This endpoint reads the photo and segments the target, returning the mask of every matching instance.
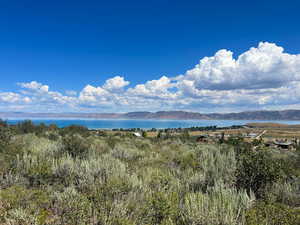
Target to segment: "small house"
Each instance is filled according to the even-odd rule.
[[[249,133],[242,135],[246,138],[256,138],[258,134],[256,133]]]
[[[285,149],[291,149],[293,147],[293,143],[290,141],[284,140],[286,141],[276,140],[275,139],[274,143],[278,148]]]
[[[139,134],[141,133],[135,132],[132,134],[137,137],[141,137],[143,135]]]
[[[196,141],[202,143],[208,143],[209,141],[209,136],[207,135],[199,135],[201,136],[197,137]]]

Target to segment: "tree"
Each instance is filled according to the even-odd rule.
[[[142,133],[142,137],[146,138],[147,136],[147,132],[143,130]]]
[[[17,129],[18,127],[19,132],[24,133],[34,133],[36,128],[32,121],[30,120],[26,120],[17,124]]]
[[[160,130],[159,129],[157,136],[158,139],[162,138],[162,133],[164,133]]]
[[[68,153],[73,157],[76,158],[74,157],[84,158],[89,150],[90,144],[87,140],[78,134],[70,134],[72,135],[67,135],[64,137],[63,138],[64,150]]]
[[[220,137],[219,141],[220,144],[224,143],[225,139],[225,134],[223,131],[221,134],[221,139]]]
[[[251,190],[255,193],[258,198],[263,197],[264,191],[267,185],[274,183],[278,181],[284,177],[284,166],[282,161],[271,158],[273,157],[268,152],[264,151],[255,152],[251,151],[246,151],[239,154],[238,157],[237,180],[237,187],[242,189]]]
[[[79,134],[84,137],[87,137],[89,135],[89,131],[87,127],[79,125],[71,125],[69,126],[62,129],[61,128],[61,132],[60,132],[62,136],[69,134]]]

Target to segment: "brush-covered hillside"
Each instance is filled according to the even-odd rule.
[[[8,126],[3,120],[0,124],[0,225],[7,225],[263,225],[287,225],[300,224],[300,156],[299,151],[290,152],[263,148],[257,143],[244,143],[240,138],[234,138],[214,144],[199,144],[185,132],[175,137],[168,135],[150,138],[145,131],[142,137],[135,137],[131,133],[93,132],[83,127],[73,126],[58,129],[55,125],[47,126],[43,125],[35,126],[28,120],[15,126]],[[257,145],[254,151],[253,145]]]

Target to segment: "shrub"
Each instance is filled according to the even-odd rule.
[[[238,137],[229,137],[227,141],[224,142],[228,144],[230,145],[237,146],[243,144],[243,138],[240,136],[236,136]],[[223,135],[222,138],[223,139],[224,139]]]
[[[60,143],[51,141],[45,138],[40,138],[32,134],[26,134],[15,137],[15,142],[18,142],[18,145],[22,146],[19,154],[15,154],[11,161],[10,168],[8,174],[12,175],[4,177],[11,177],[15,175],[19,177],[25,178],[29,183],[29,184],[34,186],[38,185],[51,184],[52,182],[52,166],[56,158],[60,157],[62,147]]]
[[[249,208],[254,200],[254,196],[252,194],[248,195],[245,191],[238,191],[234,189],[230,189],[226,188],[222,185],[217,185],[209,190],[207,194],[199,192],[195,193],[189,193],[185,196],[184,201],[184,207],[183,211],[185,224],[196,225],[200,224],[203,225],[221,224],[224,225],[240,225],[244,224],[244,213],[247,208]]]
[[[112,156],[116,157],[115,158],[129,162],[133,162],[138,160],[142,158],[144,154],[144,152],[143,151],[136,148],[134,147],[136,146],[124,146],[124,144],[116,144],[115,148],[111,151]]]
[[[199,168],[201,164],[201,163],[198,159],[196,153],[192,151],[179,151],[181,152],[176,153],[173,158],[171,162],[172,162],[177,166],[183,170],[190,168],[194,169],[195,170]]]
[[[69,135],[78,134],[85,137],[89,136],[89,131],[87,127],[78,125],[71,125],[66,127],[65,127],[61,129],[60,128],[60,133],[62,136]]]
[[[190,136],[188,129],[184,129],[182,134],[181,135],[181,139],[185,141],[188,140],[189,140]]]
[[[44,224],[46,218],[42,218],[41,216],[47,209],[49,207],[50,201],[48,193],[43,190],[33,189],[28,189],[18,186],[13,186],[9,188],[0,191],[0,201],[1,205],[0,210],[0,221],[9,224],[40,224],[40,225]]]
[[[246,212],[246,225],[259,225],[263,224],[272,225],[299,225],[300,223],[300,211],[299,209],[295,209],[289,208],[289,207],[282,204],[270,204],[262,202],[257,202],[255,206],[250,209]]]
[[[257,152],[250,152],[243,154],[239,155],[238,165],[236,173],[237,179],[236,183],[238,188],[240,188],[254,191],[257,197],[263,197],[264,193],[264,189],[265,189],[267,185],[272,184],[284,178],[284,166],[281,161],[273,159],[271,155],[267,152],[262,150]]]
[[[57,160],[55,160],[51,167],[53,179],[58,183],[59,183],[65,186],[70,186],[74,183],[75,171],[77,166],[75,160],[71,156],[67,155],[63,157],[62,157]],[[90,174],[86,174],[87,177]]]
[[[58,216],[57,220],[58,220],[59,224],[70,224],[74,225],[89,224],[90,220],[91,205],[87,198],[83,195],[77,192],[74,187],[67,187],[61,192],[54,192],[52,196],[53,205],[51,209],[54,213],[54,214]]]
[[[30,133],[34,133],[36,131],[36,127],[35,126],[31,120],[26,120],[22,122],[21,122],[16,125],[16,127],[19,133],[23,134]]]
[[[67,135],[62,139],[64,147],[64,151],[71,155],[73,157],[77,157],[82,158],[86,157],[90,147],[90,143],[84,138],[81,135],[77,134],[73,134],[71,135]]]
[[[167,224],[168,221],[172,222],[173,224],[179,221],[176,220],[180,219],[179,200],[179,198],[178,193],[174,192],[169,193],[161,192],[153,192],[147,197],[146,202],[146,208],[144,209],[145,216],[144,214],[145,221],[149,224]]]
[[[23,152],[23,143],[18,140],[18,136],[17,135],[13,135],[11,131],[8,129],[4,128],[6,133],[2,133],[2,142],[0,144],[0,175],[4,175],[8,173],[15,167],[17,155],[22,156]]]
[[[146,138],[147,136],[147,132],[143,130],[142,133],[142,137]]]
[[[4,173],[1,175],[0,176],[0,187],[4,189],[8,188],[12,186],[29,186],[29,183],[27,179],[22,175],[17,173],[13,173],[12,171],[7,171],[9,172]]]
[[[143,179],[143,184],[148,186],[147,187],[151,190],[156,191],[177,191],[178,189],[179,182],[171,173],[171,172],[172,171],[155,168],[147,168],[143,173],[142,175]]]
[[[199,163],[199,168],[194,173],[189,182],[190,188],[194,191],[203,191],[205,192],[207,188],[212,187],[218,183],[222,183],[231,188],[235,183],[235,176],[236,164],[235,155],[233,150],[234,149],[226,146],[221,146],[219,147],[211,145],[201,145],[196,148],[197,159]]]
[[[293,207],[299,207],[300,205],[300,179],[298,178],[299,179],[291,182],[293,183],[276,183],[267,187],[266,193],[265,200],[269,202],[275,202],[284,204]]]
[[[48,158],[41,157],[31,154],[27,154],[27,153],[19,157],[17,157],[16,164],[14,170],[17,174],[21,175],[26,178],[31,186],[37,186],[41,185],[46,184],[50,181],[52,174],[51,168],[52,164],[52,160]]]
[[[28,134],[14,134],[13,127],[0,127],[0,139],[5,147],[0,152],[0,224],[23,225],[100,224],[119,225],[246,225],[275,224],[277,212],[282,221],[292,223],[298,219],[295,215],[298,211],[289,207],[299,207],[299,184],[297,172],[299,158],[296,152],[287,153],[282,151],[264,150],[253,151],[251,144],[233,140],[231,144],[214,144],[200,145],[190,138],[183,139],[174,135],[167,138],[137,138],[126,135],[113,136],[110,132],[105,132],[107,136],[90,135],[86,128],[74,127],[66,129],[42,126],[34,126],[35,132]],[[256,204],[252,188],[257,196],[266,202]],[[260,212],[260,204],[267,206],[265,212]],[[290,216],[293,220],[286,220],[285,215]],[[272,215],[273,221],[269,221],[268,214]],[[40,134],[35,134],[39,129],[44,131]],[[56,137],[49,137],[52,132]]]
[[[58,133],[59,132],[53,131],[47,131],[46,133],[45,131],[44,137],[48,138],[49,140],[56,141],[60,139],[60,137]]]
[[[10,142],[13,135],[11,131],[7,128],[5,127],[1,127],[0,125],[0,152],[5,150],[3,149],[8,146]]]
[[[28,153],[28,154],[37,156],[45,158],[54,158],[59,157],[62,153],[63,146],[62,145],[61,141],[53,141],[43,137],[39,137],[34,134],[28,134],[24,135],[21,135],[16,138],[15,136],[15,142],[19,142],[17,143],[22,147],[23,153]]]

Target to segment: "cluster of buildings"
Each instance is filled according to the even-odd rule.
[[[264,130],[263,132],[257,133],[244,133],[240,135],[234,134],[215,133],[211,134],[203,134],[198,136],[196,140],[199,143],[213,143],[220,142],[221,139],[226,140],[227,140],[231,137],[238,137],[242,138],[245,142],[252,142],[255,140],[260,141],[263,146],[267,147],[271,147],[280,149],[291,150],[295,149],[296,147],[300,145],[300,139],[296,138],[288,139],[265,138],[263,138],[263,135],[268,131]]]

